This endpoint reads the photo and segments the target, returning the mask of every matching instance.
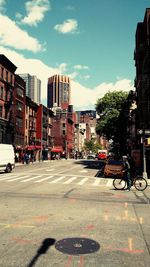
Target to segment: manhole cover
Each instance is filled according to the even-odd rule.
[[[63,239],[57,242],[56,241],[55,248],[63,253],[67,254],[72,255],[86,254],[93,253],[99,250],[100,246],[99,243],[91,239],[83,238],[65,238],[67,239]]]

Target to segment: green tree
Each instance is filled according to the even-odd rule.
[[[96,105],[96,110],[99,116],[96,127],[96,132],[101,135],[104,135],[109,140],[111,139],[122,148],[125,144],[126,132],[126,119],[128,111],[128,94],[127,92],[119,91],[112,91],[114,92],[109,92],[105,94],[103,98],[98,99]]]
[[[84,146],[86,150],[94,152],[94,141],[92,140],[85,140],[84,142]]]
[[[99,148],[100,150],[101,148],[100,144],[99,144],[96,142],[95,144],[94,140],[85,140],[84,145],[85,150],[90,151],[94,153],[97,153]]]

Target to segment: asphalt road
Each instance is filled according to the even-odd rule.
[[[150,267],[150,224],[149,220],[150,208],[150,186],[143,192],[139,192],[133,188],[130,192],[113,190],[112,179],[106,179],[102,177],[96,177],[103,163],[90,161],[59,160],[61,161],[54,161],[37,163],[16,167],[11,174],[0,174],[0,231],[1,235],[0,250],[0,267],[29,267],[33,266],[42,267],[113,267]]]

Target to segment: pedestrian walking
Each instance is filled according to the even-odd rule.
[[[132,184],[130,170],[130,165],[127,159],[127,156],[123,156],[122,158],[123,160],[124,172],[124,176],[127,182],[127,191],[131,191],[130,190]]]
[[[29,164],[29,156],[26,152],[24,155],[24,161],[27,163],[25,164]]]

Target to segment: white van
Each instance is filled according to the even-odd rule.
[[[12,145],[6,144],[0,144],[0,171],[4,171],[8,173],[12,171],[12,170],[15,166],[15,160],[14,149]]]

